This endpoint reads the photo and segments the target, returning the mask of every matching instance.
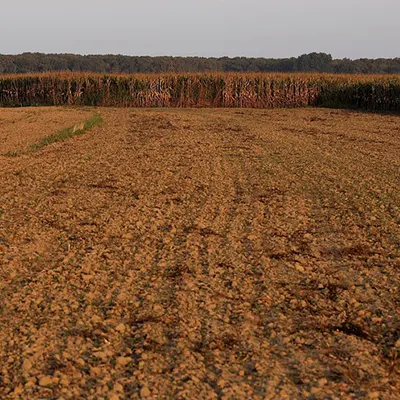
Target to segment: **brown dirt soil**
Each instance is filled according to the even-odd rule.
[[[41,108],[30,108],[20,109],[16,108],[8,109],[1,109],[0,114],[0,154],[5,154],[27,150],[29,146],[35,143],[42,138],[50,135],[64,128],[67,128],[83,121],[91,117],[93,112],[89,109],[85,109],[61,107],[45,107]]]
[[[53,144],[34,154],[0,159],[0,399],[361,399],[398,399],[400,346],[399,282],[400,262],[400,117],[340,111],[311,109],[289,110],[169,110],[99,109],[105,123],[65,142]],[[52,109],[41,109],[43,133],[52,117]],[[12,110],[23,128],[25,110]],[[0,110],[1,121],[8,117],[10,110]]]

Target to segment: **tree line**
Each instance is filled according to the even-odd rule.
[[[380,74],[400,74],[400,58],[386,59],[333,59],[330,54],[322,53],[312,53],[290,58],[274,59],[270,58],[226,57],[215,58],[159,56],[155,57],[145,56],[99,55],[55,54],[32,53],[25,53],[17,55],[0,55],[0,74],[27,73],[36,73],[52,71],[72,71],[77,72],[82,71],[104,73],[162,73],[175,72],[179,73],[190,72],[310,72]]]

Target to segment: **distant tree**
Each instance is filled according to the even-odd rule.
[[[88,71],[104,73],[141,73],[186,72],[205,72],[209,71],[218,72],[294,72],[298,71],[307,72],[360,73],[400,74],[400,58],[390,59],[365,59],[351,60],[347,58],[335,60],[328,53],[315,53],[304,54],[296,58],[275,59],[238,57],[232,58],[227,57],[215,58],[191,57],[171,57],[167,56],[161,57],[110,55],[88,55],[25,53],[18,55],[0,55],[0,74],[54,71]]]
[[[317,53],[313,52],[315,53],[305,54],[300,56],[297,60],[297,71],[314,72],[332,72],[332,57],[330,54],[322,53]]]
[[[14,56],[0,55],[0,73],[15,73],[17,72],[17,68],[14,62]]]

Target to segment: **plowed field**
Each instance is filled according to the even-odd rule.
[[[16,157],[0,156],[0,399],[358,399],[398,399],[400,346],[400,117],[331,110],[223,110],[97,109],[105,123],[64,142],[54,143],[39,151]],[[95,110],[35,108],[12,110],[0,109],[0,153],[18,151],[43,136],[88,118]],[[28,116],[40,115],[32,125],[26,125]]]
[[[14,109],[0,110],[0,154],[15,153],[27,150],[29,146],[37,142],[43,137],[48,136],[65,127],[72,126],[81,122],[91,116],[91,112],[86,109],[66,108],[31,108],[24,110]]]

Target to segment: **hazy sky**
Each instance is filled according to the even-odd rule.
[[[400,0],[143,0],[139,1],[133,0],[0,0],[0,53],[14,54],[23,52],[70,53],[93,54],[164,55],[290,57],[314,51],[331,53],[335,58],[386,57],[400,57]]]

